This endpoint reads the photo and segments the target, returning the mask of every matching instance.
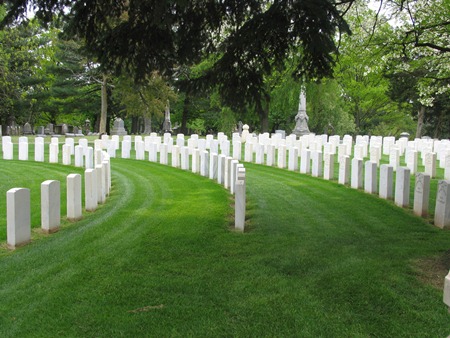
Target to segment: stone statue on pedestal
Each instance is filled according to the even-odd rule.
[[[165,111],[165,119],[163,125],[163,132],[166,133],[172,133],[171,123],[170,118],[170,110],[169,101],[167,101],[167,103]]]
[[[304,89],[302,88],[300,92],[299,109],[297,114],[295,117],[296,125],[293,131],[294,135],[301,136],[310,134],[310,132],[308,126],[308,122],[309,118],[306,112],[306,97]]]

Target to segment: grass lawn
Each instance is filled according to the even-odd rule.
[[[450,232],[439,230],[406,210],[395,207],[391,202],[330,182],[279,169],[247,164],[248,231],[243,234],[231,231],[233,200],[222,187],[203,177],[146,161],[112,159],[113,189],[107,203],[77,223],[65,223],[58,233],[46,237],[34,229],[37,238],[32,243],[13,252],[0,248],[0,337],[112,336],[199,337],[233,336],[310,337],[443,337],[450,334],[450,316],[442,301],[443,277],[449,269]],[[14,161],[17,172],[24,172],[27,180],[39,180],[38,170],[43,164]],[[65,177],[74,167],[44,165]],[[25,187],[24,175],[16,175],[10,179]],[[0,209],[0,220],[5,218],[5,210]]]

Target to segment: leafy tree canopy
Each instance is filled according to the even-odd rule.
[[[104,68],[120,72],[126,70],[139,80],[156,70],[165,74],[181,64],[193,64],[210,54],[216,55],[213,65],[202,77],[202,84],[219,85],[219,91],[225,102],[231,106],[241,106],[247,103],[257,104],[264,93],[264,79],[275,67],[283,68],[286,55],[301,52],[293,74],[298,77],[317,78],[331,75],[334,62],[333,54],[337,51],[335,37],[337,32],[348,32],[348,28],[342,17],[343,5],[354,1],[314,0],[293,1],[289,0],[266,1],[248,0],[209,0],[197,1],[175,0],[130,0],[126,1],[106,0],[77,1],[59,0],[19,0],[8,2],[10,6],[4,25],[23,15],[30,5],[38,18],[48,24],[56,13],[67,21],[66,33],[84,38],[88,49]]]

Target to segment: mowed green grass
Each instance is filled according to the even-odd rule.
[[[0,250],[0,337],[103,336],[213,337],[217,336],[326,337],[442,337],[450,334],[449,314],[442,301],[442,289],[424,283],[416,262],[444,255],[449,250],[450,232],[440,230],[387,201],[334,183],[279,169],[247,164],[248,228],[243,235],[232,230],[233,200],[222,187],[203,177],[146,161],[112,159],[113,189],[107,203],[77,223],[66,223],[58,233],[37,238],[29,245],[12,252]],[[68,174],[65,166],[54,166],[55,170]],[[40,167],[31,163],[17,163],[17,172],[22,165]],[[30,176],[37,172],[27,167]]]

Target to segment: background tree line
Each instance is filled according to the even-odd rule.
[[[449,61],[449,30],[450,4],[442,0],[391,1],[375,2],[378,7],[369,9],[367,1],[305,1],[208,1],[192,4],[181,1],[132,1],[104,3],[76,1],[24,0],[4,3],[0,8],[3,25],[0,35],[0,122],[4,126],[13,123],[39,125],[65,123],[81,126],[89,119],[94,131],[108,132],[113,118],[122,117],[130,134],[161,130],[166,104],[170,104],[172,124],[178,132],[207,133],[221,131],[232,132],[239,121],[249,124],[253,131],[293,130],[298,106],[298,98],[301,85],[306,86],[310,130],[315,133],[396,135],[405,131],[413,135],[443,138],[450,136]],[[27,6],[32,8],[36,18],[29,20],[23,17]]]

